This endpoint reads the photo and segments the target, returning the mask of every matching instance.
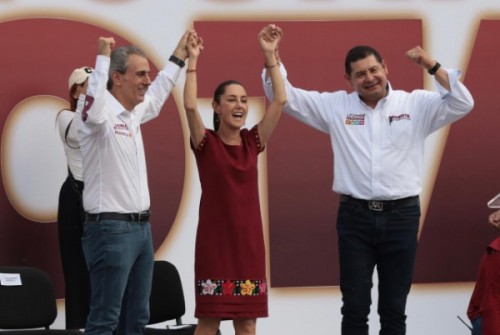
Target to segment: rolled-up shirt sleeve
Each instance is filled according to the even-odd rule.
[[[449,78],[450,88],[450,92],[441,86],[436,79],[435,82],[437,90],[440,96],[440,100],[433,102],[437,105],[430,109],[437,109],[437,113],[430,128],[430,133],[444,126],[452,123],[467,115],[474,108],[474,101],[472,96],[469,91],[459,79],[461,75],[461,71],[457,69],[446,69]]]

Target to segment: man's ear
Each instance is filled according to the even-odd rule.
[[[111,75],[111,79],[113,83],[113,86],[121,86],[122,82],[121,74],[119,72],[115,71],[113,71]]]
[[[344,74],[344,77],[350,87],[354,87],[353,86],[351,83],[351,76],[346,74]]]
[[[382,60],[382,65],[385,71],[386,76],[388,76],[389,73],[387,64],[385,60]]]

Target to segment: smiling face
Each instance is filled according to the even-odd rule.
[[[220,127],[227,128],[234,130],[239,130],[245,123],[248,110],[248,98],[244,87],[238,84],[230,84],[225,87],[224,93],[220,95],[219,102],[215,101],[213,103],[214,112],[218,114],[220,121]]]
[[[127,70],[122,74],[117,71],[113,72],[112,76],[113,80],[113,84],[112,93],[115,97],[127,110],[131,110],[138,104],[144,101],[145,95],[151,83],[149,62],[145,57],[135,54],[128,55]]]
[[[387,87],[388,79],[387,81],[388,70],[385,61],[378,62],[374,55],[370,55],[366,57],[351,63],[351,73],[344,76],[350,85],[358,94],[365,103],[371,107],[374,108],[379,101],[387,95]]]

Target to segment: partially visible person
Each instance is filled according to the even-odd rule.
[[[141,128],[142,124],[158,116],[176,81],[187,57],[186,42],[191,31],[187,31],[182,37],[169,60],[153,81],[151,81],[149,62],[144,52],[136,46],[125,46],[112,50],[115,43],[114,38],[99,38],[97,59],[94,72],[90,74],[87,94],[79,98],[78,109],[82,113],[77,119],[83,163],[83,178],[85,186],[83,193],[83,203],[86,214],[82,244],[91,280],[91,302],[85,330],[86,335],[100,334],[141,334],[149,320],[149,299],[151,290],[154,255],[150,222],[150,199],[145,156]]]
[[[472,110],[474,102],[470,92],[459,80],[460,71],[445,68],[418,45],[404,54],[413,64],[423,69],[436,80],[438,91],[416,90],[409,92],[393,89],[388,78],[388,65],[377,50],[369,46],[360,45],[349,49],[345,59],[345,79],[354,92],[339,91],[327,92],[309,91],[293,87],[287,78],[287,72],[283,64],[280,68],[287,92],[287,103],[283,111],[311,127],[330,135],[331,143],[334,156],[333,191],[340,195],[337,225],[340,272],[340,285],[343,303],[341,331],[342,335],[367,335],[371,301],[372,278],[376,267],[378,275],[378,312],[380,319],[380,335],[401,335],[406,333],[406,302],[412,283],[420,218],[420,194],[422,190],[422,176],[425,140],[428,135],[462,118]],[[268,99],[273,100],[272,84],[263,74],[263,83]]]
[[[216,88],[212,104],[214,111],[214,131],[206,128],[199,113],[197,103],[197,61],[203,46],[202,38],[192,34],[188,43],[189,60],[184,91],[184,102],[190,133],[191,146],[197,162],[202,191],[196,240],[195,261],[195,296],[196,304],[195,315],[199,320],[195,335],[215,335],[222,320],[232,320],[236,335],[256,335],[256,319],[268,316],[267,288],[264,239],[258,189],[258,156],[264,149],[280,118],[286,95],[274,51],[282,35],[281,29],[274,25],[268,25],[257,35],[272,82],[275,96],[260,122],[250,129],[244,128],[248,112],[248,98],[245,89],[239,82],[232,80],[223,82]]]
[[[499,236],[486,247],[486,250],[481,260],[475,286],[468,307],[467,314],[473,326],[472,335],[500,335],[500,238]],[[500,230],[500,209],[489,216],[489,223],[495,230]]]
[[[82,171],[82,160],[77,128],[73,123],[78,97],[86,93],[89,74],[94,70],[89,67],[82,67],[74,70],[68,79],[70,108],[61,110],[58,114],[56,119],[66,158],[68,169],[68,176],[62,186],[59,194],[57,222],[59,243],[65,287],[65,325],[67,329],[80,329],[85,327],[85,323],[89,308],[90,292],[89,276],[82,249],[81,240],[83,233],[83,224],[85,216],[82,201],[83,182]]]
[[[500,230],[500,210],[497,210],[490,215],[488,219],[489,224],[494,228],[498,230]]]

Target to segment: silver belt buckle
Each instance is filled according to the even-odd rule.
[[[147,217],[149,217],[150,213],[149,210],[144,210],[146,211],[139,212],[137,216],[137,221],[139,221],[139,222]]]
[[[381,201],[368,201],[368,206],[370,210],[377,211],[383,211],[383,202]]]

